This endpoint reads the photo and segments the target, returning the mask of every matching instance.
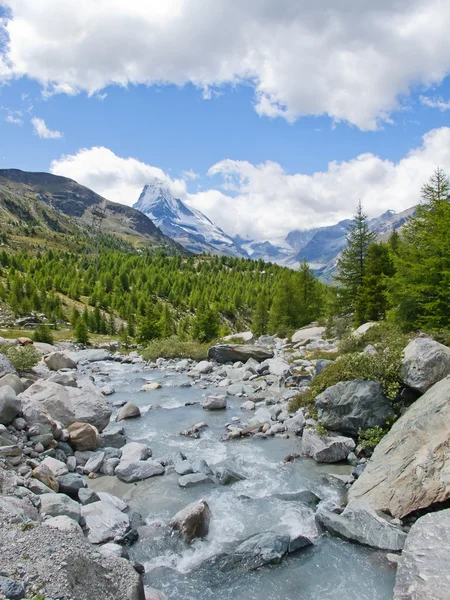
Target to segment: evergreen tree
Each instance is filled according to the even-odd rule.
[[[368,226],[367,217],[363,212],[361,202],[359,202],[355,216],[349,227],[349,233],[347,237],[347,243],[338,260],[337,269],[337,274],[335,278],[339,285],[340,298],[343,311],[349,313],[355,310],[357,298],[364,280],[366,258],[369,246],[376,240],[376,234],[370,231]]]
[[[214,340],[219,334],[220,321],[216,310],[208,306],[199,306],[196,316],[193,321],[192,328],[192,336],[202,342],[208,342]]]
[[[392,280],[389,296],[393,307],[393,316],[405,329],[424,328],[432,329],[446,327],[450,324],[450,201],[450,181],[441,169],[437,169],[428,182],[422,189],[423,203],[417,207],[416,216],[405,225],[402,238],[398,248],[398,253],[394,255],[395,275]]]
[[[138,327],[137,338],[138,342],[142,344],[161,337],[161,328],[159,319],[157,314],[153,305],[148,304],[146,308],[146,314],[142,317],[138,323]]]
[[[388,306],[387,291],[389,280],[394,275],[394,269],[392,260],[388,245],[383,243],[374,243],[369,246],[366,258],[363,282],[359,289],[355,307],[354,324],[358,326],[368,321],[377,321],[385,318]]]
[[[89,341],[88,328],[84,320],[85,319],[79,319],[75,327],[75,338],[76,342],[84,345],[88,345]]]
[[[263,292],[259,294],[256,305],[253,315],[253,319],[252,330],[255,336],[260,336],[266,334],[268,330],[269,320],[269,314],[268,299],[265,293]]]
[[[174,321],[171,314],[170,310],[167,304],[165,303],[162,310],[161,317],[159,322],[161,334],[161,337],[165,338],[169,337],[174,334],[175,327],[174,325]]]

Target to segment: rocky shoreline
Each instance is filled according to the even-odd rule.
[[[0,559],[0,598],[85,599],[95,597],[137,600],[165,598],[163,593],[144,588],[141,577],[145,567],[128,559],[127,547],[135,543],[145,519],[117,497],[90,489],[88,481],[106,474],[128,484],[175,472],[182,488],[210,485],[232,485],[244,476],[226,465],[214,471],[205,461],[194,461],[179,451],[169,456],[154,456],[148,445],[126,439],[120,420],[139,419],[141,412],[137,404],[117,402],[108,375],[95,365],[103,360],[112,360],[183,375],[184,385],[207,390],[201,404],[204,411],[225,411],[229,399],[241,401],[241,415],[225,425],[222,441],[237,444],[241,438],[301,437],[301,453],[285,457],[288,462],[307,455],[319,463],[347,462],[352,473],[337,480],[343,491],[342,505],[323,502],[310,491],[295,500],[308,509],[309,534],[288,537],[269,531],[252,536],[219,560],[221,570],[240,564],[251,570],[281,561],[283,556],[315,543],[324,530],[341,538],[392,553],[406,548],[404,555],[390,560],[399,564],[395,600],[448,597],[427,595],[437,585],[430,554],[427,575],[432,589],[421,577],[419,560],[424,519],[428,529],[450,512],[445,510],[421,516],[419,512],[443,507],[450,496],[448,444],[450,429],[450,350],[427,337],[417,338],[406,348],[402,375],[406,385],[421,397],[412,404],[372,454],[355,442],[358,431],[383,424],[393,411],[377,382],[358,380],[339,383],[318,396],[315,402],[319,421],[328,431],[325,436],[307,409],[290,410],[289,400],[306,389],[313,378],[330,364],[326,359],[310,360],[311,351],[336,351],[336,340],[324,340],[325,329],[314,326],[296,332],[291,343],[267,336],[254,340],[246,333],[242,344],[221,344],[210,349],[208,361],[159,359],[146,365],[136,351],[126,356],[106,349],[80,350],[66,344],[39,347],[44,359],[28,374],[18,375],[4,355],[0,355],[0,544],[7,549]],[[188,543],[207,534],[212,514],[206,501],[191,504],[173,517],[170,526]],[[199,421],[179,434],[200,439],[207,425]],[[142,394],[152,394],[162,385],[151,380],[142,386]],[[440,554],[439,568],[448,574],[450,566]]]

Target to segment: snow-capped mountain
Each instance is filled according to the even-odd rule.
[[[179,199],[175,198],[163,181],[156,179],[145,185],[137,203],[133,206],[142,212],[152,220],[164,234],[170,237],[195,254],[207,253],[230,256],[248,257],[247,253],[229,236],[200,211],[189,207]]]
[[[200,211],[189,207],[179,199],[175,198],[162,180],[155,179],[146,185],[134,207],[149,217],[160,229],[163,233],[194,253],[203,253],[259,259],[296,269],[302,261],[306,260],[317,273],[329,278],[335,269],[338,256],[345,246],[351,220],[347,219],[330,226],[323,226],[308,230],[293,230],[284,239],[272,240],[254,240],[237,236],[233,238],[216,225]],[[393,230],[400,230],[403,226],[415,213],[415,206],[400,213],[390,210],[369,221],[369,227],[378,234],[379,239],[387,239]]]

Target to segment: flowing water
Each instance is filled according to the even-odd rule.
[[[107,372],[116,391],[110,401],[132,401],[140,406],[143,415],[140,419],[123,422],[128,441],[142,441],[152,448],[154,458],[168,457],[180,450],[190,460],[205,459],[212,468],[225,463],[246,478],[226,488],[213,483],[183,490],[178,484],[178,475],[172,473],[134,484],[123,484],[114,477],[103,477],[91,482],[90,487],[116,494],[128,502],[130,509],[141,514],[148,525],[141,530],[140,540],[130,550],[131,557],[145,565],[145,584],[163,591],[173,600],[261,600],[344,600],[351,597],[360,600],[391,600],[395,574],[382,553],[324,535],[314,545],[285,557],[280,565],[269,566],[250,572],[240,570],[224,573],[212,565],[208,559],[231,549],[253,534],[268,531],[293,534],[308,531],[314,521],[313,511],[304,505],[289,498],[289,494],[306,489],[311,490],[329,504],[338,502],[342,489],[341,483],[329,477],[330,473],[348,473],[348,466],[320,465],[309,459],[299,459],[290,463],[283,463],[284,456],[300,451],[300,438],[244,439],[225,442],[219,440],[233,417],[248,418],[252,415],[240,410],[241,400],[230,399],[227,411],[205,411],[198,405],[185,406],[185,404],[199,402],[207,391],[184,386],[189,380],[187,375],[168,371],[146,370],[144,366],[101,363],[101,370]],[[202,498],[206,499],[213,515],[207,540],[197,540],[190,546],[181,543],[178,538],[168,534],[167,523],[173,515],[188,504]],[[181,436],[178,432],[202,421],[209,424],[198,439]],[[137,392],[149,380],[160,382],[164,388],[151,392]]]

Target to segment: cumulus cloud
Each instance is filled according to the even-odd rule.
[[[332,224],[352,216],[360,199],[368,216],[377,216],[389,209],[400,211],[412,206],[420,201],[420,189],[438,165],[450,174],[450,128],[433,129],[424,136],[421,143],[398,162],[387,160],[370,153],[364,153],[348,161],[330,162],[327,170],[310,174],[288,174],[277,162],[267,162],[255,165],[245,161],[224,160],[210,167],[208,175],[220,181],[218,185],[195,194],[188,193],[185,179],[172,179],[160,169],[133,158],[121,158],[108,149],[100,147],[80,150],[77,154],[63,157],[52,162],[51,169],[53,173],[70,177],[110,199],[130,205],[135,204],[144,184],[156,177],[163,180],[175,195],[206,214],[229,234],[260,240],[277,240],[293,229],[303,229]]]
[[[63,137],[63,135],[60,131],[56,130],[52,130],[48,128],[44,120],[37,117],[32,117],[31,121],[35,135],[43,139],[59,139]]]
[[[186,186],[184,180],[173,180],[166,175],[164,171],[157,167],[149,165],[134,158],[123,158],[118,156],[108,148],[102,147],[94,147],[89,149],[82,149],[73,155],[64,155],[50,164],[50,171],[55,174],[68,177],[92,189],[107,199],[131,206],[137,201],[144,185],[155,178],[160,179],[169,186],[172,192],[178,197],[186,195]]]
[[[359,0],[335,1],[285,0],[278,2],[263,0],[120,0],[2,0],[10,13],[3,26],[6,48],[0,60],[0,78],[28,76],[39,81],[48,93],[75,94],[83,90],[93,95],[109,85],[193,83],[209,98],[224,84],[244,83],[254,85],[256,110],[260,114],[292,121],[304,115],[329,115],[335,122],[346,121],[364,129],[374,129],[397,109],[413,87],[420,85],[424,89],[440,83],[448,75],[450,67],[450,4],[443,0]]]

